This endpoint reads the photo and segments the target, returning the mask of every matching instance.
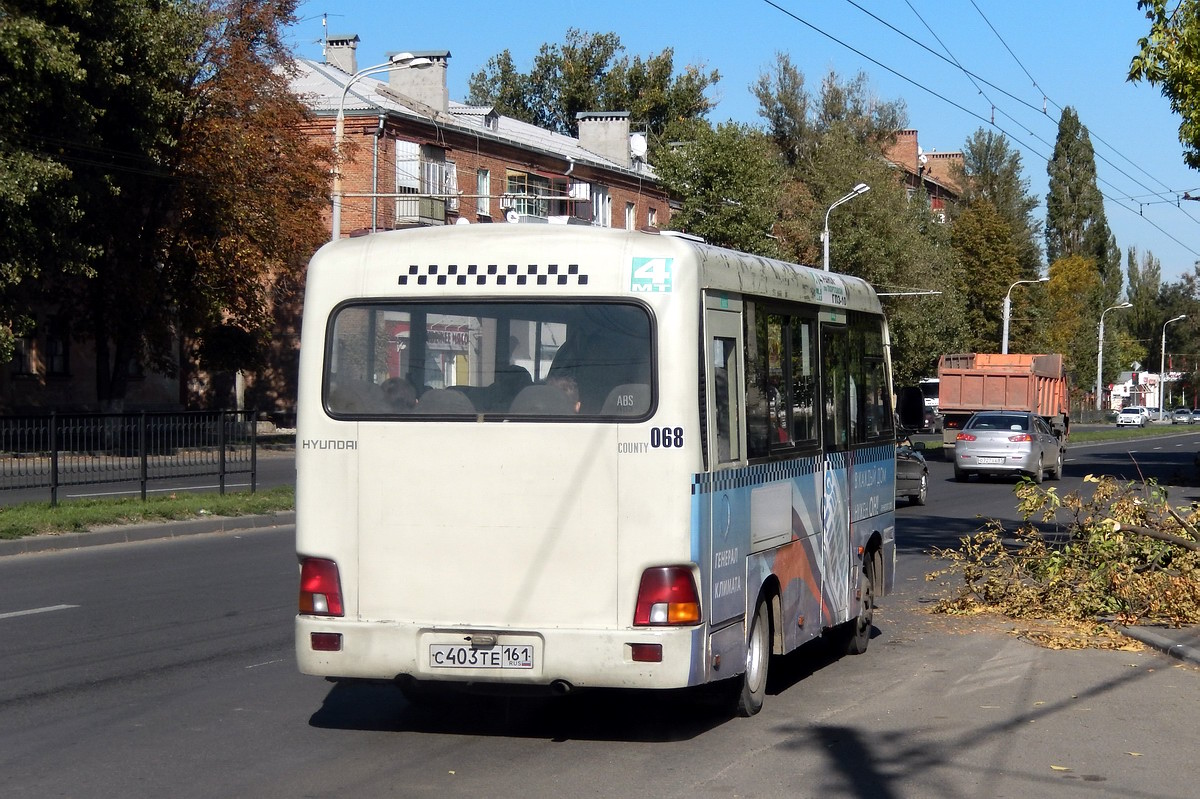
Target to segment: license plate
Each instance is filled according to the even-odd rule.
[[[494,669],[534,669],[534,647],[529,644],[506,645],[502,644],[484,648],[474,648],[468,645],[452,644],[430,644],[430,665],[435,668]]]
[[[977,457],[977,463],[984,465],[998,465],[1004,463],[1004,458],[1000,457]]]

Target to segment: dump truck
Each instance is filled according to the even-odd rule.
[[[1061,354],[1024,354],[961,353],[943,355],[939,360],[938,375],[940,383],[939,409],[943,417],[943,441],[946,448],[955,446],[957,435],[974,412],[990,410],[1032,411],[1041,416],[1064,441],[1069,427],[1069,411],[1067,383]]]

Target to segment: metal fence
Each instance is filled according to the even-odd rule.
[[[122,414],[51,414],[0,417],[0,490],[48,488],[52,506],[57,504],[60,487],[138,481],[144,501],[150,482],[201,476],[217,476],[222,495],[231,475],[248,475],[251,493],[255,490],[257,473],[257,427],[254,411],[200,411],[196,412],[146,412]]]

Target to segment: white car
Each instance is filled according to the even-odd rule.
[[[1118,427],[1127,426],[1145,427],[1149,419],[1146,408],[1142,406],[1127,406],[1121,410],[1118,415],[1116,423]]]

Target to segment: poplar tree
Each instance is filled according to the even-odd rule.
[[[1095,305],[1115,299],[1121,291],[1120,253],[1106,220],[1102,195],[1098,187],[1094,152],[1087,129],[1081,123],[1073,108],[1065,107],[1061,116],[1053,155],[1048,164],[1049,188],[1047,196],[1046,247],[1047,259],[1051,264],[1063,257],[1078,256],[1090,259],[1100,278],[1099,295],[1092,299]]]

